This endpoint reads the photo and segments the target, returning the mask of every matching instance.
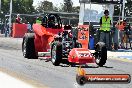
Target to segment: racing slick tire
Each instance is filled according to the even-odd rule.
[[[53,44],[52,42],[51,53],[51,61],[53,65],[58,66],[59,66],[60,62],[61,64],[62,58],[62,44],[59,42],[54,42]]]
[[[34,33],[26,33],[24,36],[22,44],[22,49],[23,55],[25,58],[32,59],[38,59],[38,57],[35,51],[34,38]]]
[[[80,76],[76,75],[76,82],[80,85],[84,85],[86,82],[87,81],[85,77],[84,76]]]
[[[98,66],[103,67],[101,66],[105,65],[107,58],[107,49],[105,43],[101,42],[98,42],[95,47],[95,61]]]

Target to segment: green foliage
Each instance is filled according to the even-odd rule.
[[[64,12],[72,12],[73,3],[72,0],[64,0],[64,5],[63,9],[64,7]]]
[[[27,14],[32,14],[30,13],[34,12],[34,7],[32,6],[33,2],[33,0],[13,0],[13,13]]]
[[[81,6],[77,6],[73,7],[73,2],[70,0],[64,0],[64,3],[60,3],[60,7],[57,7],[53,5],[53,3],[45,0],[40,2],[38,8],[37,6],[36,10],[39,14],[40,11],[41,13],[45,11],[54,11],[59,12],[57,11],[62,12],[75,12],[79,13],[80,7]]]
[[[79,13],[80,9],[80,6],[75,6],[73,7],[72,8],[72,12],[74,12]]]
[[[12,12],[14,13],[27,14],[34,12],[34,7],[32,6],[33,2],[33,0],[12,0],[13,7],[12,5],[13,11]],[[8,14],[9,13],[10,5],[10,0],[1,0],[1,4],[2,8],[0,9],[4,12],[2,13]]]
[[[53,7],[53,3],[48,1],[41,1],[40,4],[36,9],[38,12],[51,11],[53,11]],[[55,11],[57,9],[55,8],[54,8]]]
[[[58,12],[59,10],[59,8],[55,6],[53,7],[53,11],[54,11]]]
[[[61,12],[74,12],[79,13],[80,9],[80,6],[73,6],[73,2],[70,0],[64,0],[64,3],[60,3],[60,7],[57,9]]]
[[[3,13],[9,13],[9,0],[1,0],[1,11],[3,11]]]

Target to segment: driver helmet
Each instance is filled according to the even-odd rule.
[[[49,18],[50,21],[55,21],[55,18],[52,14]]]

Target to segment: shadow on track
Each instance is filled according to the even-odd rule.
[[[58,66],[63,67],[77,67],[81,66],[83,68],[99,68],[101,67],[97,66],[90,66],[87,64],[81,64],[69,63],[67,59],[63,59],[60,65]],[[50,62],[51,60],[51,58],[47,59],[41,58],[38,59],[43,60],[46,62]],[[101,68],[113,68],[114,67],[104,66],[102,67]]]

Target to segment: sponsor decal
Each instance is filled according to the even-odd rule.
[[[112,83],[117,84],[115,83],[121,84],[126,83],[124,84],[132,82],[131,81],[131,76],[128,74],[86,74],[86,71],[80,67],[78,68],[78,72],[76,76],[76,80],[79,85],[83,85],[87,83],[87,84],[90,83],[106,83],[104,84],[108,83]]]

